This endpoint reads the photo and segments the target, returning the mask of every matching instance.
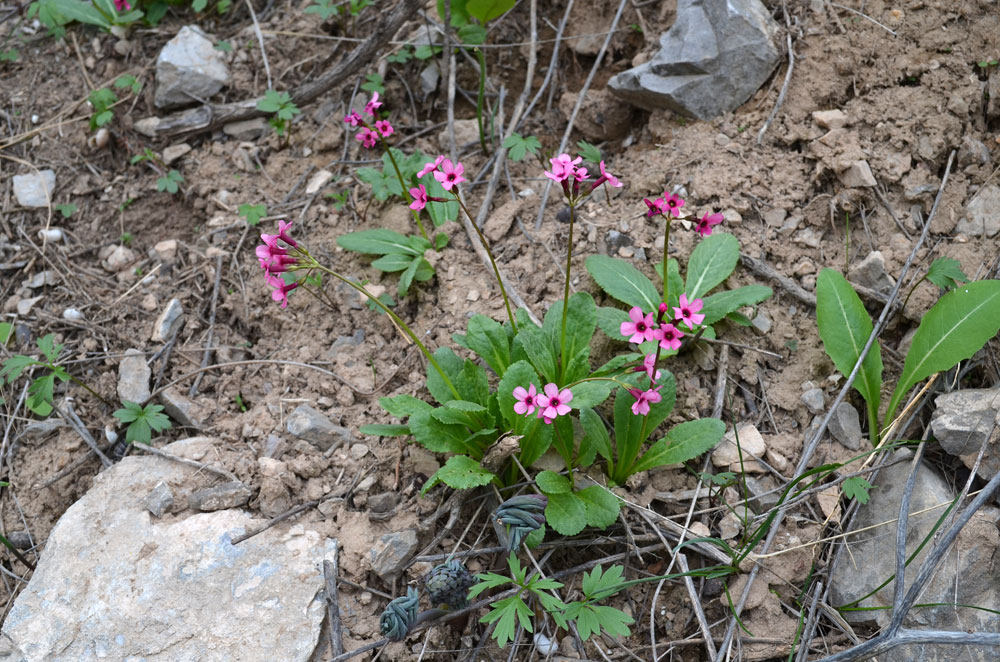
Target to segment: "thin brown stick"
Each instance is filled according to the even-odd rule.
[[[338,554],[339,550],[338,541],[334,540],[333,561],[324,560],[323,565],[326,590],[327,610],[330,630],[329,634],[331,647],[334,656],[338,656],[344,653],[341,624],[339,612],[338,569]]]
[[[213,352],[212,348],[214,337],[214,331],[222,270],[222,255],[216,256],[215,273],[215,277],[211,302],[209,326],[205,342],[205,347],[200,368],[206,368],[209,364]],[[189,397],[194,397],[198,393],[198,389],[204,372],[197,374],[188,392]]]
[[[237,482],[238,480],[236,476],[224,469],[216,467],[194,460],[171,454],[161,449],[142,443],[135,443],[133,447],[156,456],[164,458],[172,461],[216,474],[232,482]]]

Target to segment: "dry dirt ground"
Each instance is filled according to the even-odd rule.
[[[345,272],[394,290],[396,281],[334,243],[343,232],[374,226],[410,231],[400,207],[374,202],[352,175],[367,158],[339,121],[364,75],[380,69],[398,135],[431,155],[448,149],[445,86],[425,97],[410,87],[423,65],[376,63],[302,110],[287,141],[272,134],[244,144],[220,132],[188,138],[192,150],[173,165],[185,178],[177,195],[156,191],[157,172],[147,163],[129,165],[132,155],[165,149],[133,130],[134,121],[152,115],[154,57],[180,26],[194,21],[232,47],[233,84],[224,92],[226,101],[257,97],[266,89],[265,69],[245,4],[221,16],[176,10],[154,29],[135,28],[124,40],[77,25],[64,41],[24,33],[26,3],[0,3],[2,38],[22,56],[0,66],[0,305],[19,333],[7,351],[31,351],[35,339],[51,332],[64,347],[64,365],[114,402],[118,362],[129,347],[160,356],[151,365],[159,386],[200,367],[207,346],[213,363],[255,359],[309,363],[325,372],[274,362],[205,371],[194,398],[204,411],[204,430],[171,429],[155,445],[199,433],[219,438],[217,461],[256,491],[249,507],[267,515],[334,493],[348,498],[308,510],[291,520],[341,540],[344,578],[374,590],[342,586],[343,627],[348,650],[376,638],[383,594],[402,591],[370,573],[366,558],[377,537],[416,526],[449,495],[440,487],[421,499],[418,488],[442,460],[401,440],[363,436],[361,424],[394,422],[379,408],[378,397],[407,393],[426,398],[421,355],[403,343],[386,317],[370,313],[349,290],[329,288],[337,310],[294,292],[287,310],[274,305],[254,259],[255,233],[236,212],[239,204],[265,203],[269,214],[261,230],[286,217],[315,254]],[[1000,126],[986,122],[985,72],[975,63],[1000,56],[1000,13],[994,0],[843,0],[857,12],[820,0],[786,2],[796,63],[783,103],[760,144],[757,137],[781,90],[788,64],[785,58],[768,83],[737,111],[707,123],[630,109],[603,92],[607,78],[654,54],[659,34],[675,19],[675,1],[628,3],[572,137],[597,143],[626,188],[607,205],[587,205],[573,242],[574,288],[602,296],[582,266],[586,256],[605,251],[608,230],[626,233],[650,261],[634,260],[648,275],[661,254],[660,225],[645,221],[642,198],[684,185],[689,209],[726,211],[726,228],[740,239],[742,250],[812,292],[819,269],[852,265],[879,249],[891,275],[899,272],[928,213],[950,154],[971,137],[1000,155]],[[765,283],[776,292],[759,310],[774,323],[767,331],[728,325],[719,336],[740,346],[728,350],[725,419],[754,422],[765,436],[769,461],[784,481],[790,478],[812,416],[799,398],[807,381],[834,395],[839,379],[816,334],[815,310],[778,284],[740,267],[729,284]],[[56,520],[88,487],[101,466],[70,427],[30,438],[21,434],[30,420],[15,406],[24,383],[4,388],[3,532],[30,531],[38,553]],[[396,309],[432,348],[448,344],[473,312],[502,316],[500,293],[458,224],[449,224],[450,245],[436,256],[437,278],[418,286]],[[536,314],[560,297],[567,228],[552,197],[538,227],[539,195],[503,209],[517,220],[494,245],[502,268]],[[618,4],[577,2],[567,24],[554,77],[520,131],[554,150]],[[341,29],[302,12],[307,3],[271,2],[257,8],[275,89],[292,89],[347,52]],[[954,256],[974,279],[995,270],[1000,237],[968,237],[955,230],[972,195],[996,176],[995,166],[964,154],[957,159],[915,270],[923,271],[936,256]],[[760,643],[741,648],[744,659],[786,658],[797,625],[792,605],[812,563],[822,569],[831,547],[820,545],[772,564],[767,602],[745,622]],[[666,584],[654,599],[655,584],[633,589],[617,604],[638,619],[627,646],[647,660],[652,633],[663,652],[675,641],[673,659],[702,660],[705,648],[675,642],[699,632],[683,585]],[[489,71],[494,90],[506,86],[507,115],[523,84],[529,5],[524,1],[492,28]],[[677,421],[711,414],[722,347],[701,344],[670,365],[678,379]],[[665,495],[697,486],[693,472],[674,469],[637,477],[621,495],[667,516],[683,516],[690,504]],[[350,430],[355,444],[326,455],[284,431],[287,413],[306,402]],[[145,90],[116,107],[107,145],[92,145],[85,97],[125,72],[138,76]],[[50,167],[58,178],[53,202],[78,207],[68,220],[55,211],[19,208],[12,192],[12,175]],[[456,112],[462,161],[473,175],[486,164],[470,129],[476,76],[467,60],[458,59]],[[938,294],[924,283],[882,339],[889,373],[900,370],[899,342]],[[485,518],[470,505],[451,533],[425,554],[496,543]],[[839,530],[811,503],[787,520],[780,540],[816,540]],[[542,84],[564,2],[539,1],[539,64],[532,92]],[[169,353],[149,338],[154,320],[172,297],[181,300],[187,321]],[[540,166],[512,163],[493,204],[494,211],[524,188],[544,189]],[[463,635],[444,628],[432,629],[426,651],[446,660],[484,632],[474,619]],[[110,408],[74,385],[75,410],[96,437],[113,421]],[[845,188],[835,174],[844,160],[867,159],[878,181],[878,188]],[[288,463],[287,492],[262,493],[258,458],[266,453]],[[552,554],[547,566],[556,569],[628,549],[619,542]],[[729,616],[718,582],[696,582],[710,623]],[[28,569],[6,555],[3,604],[9,605]],[[666,555],[656,552],[626,560],[631,577],[664,569]],[[650,537],[649,524],[629,512],[607,535]],[[370,517],[369,496],[392,491],[400,498],[391,518]],[[828,134],[811,113],[843,109],[847,125]],[[716,534],[724,512],[705,499],[696,520]],[[113,272],[102,258],[130,235],[126,264]],[[32,293],[23,283],[45,269],[56,271],[56,283]],[[321,168],[335,175],[317,195],[305,194],[306,181]],[[845,459],[852,453],[827,439],[814,461]],[[64,242],[41,245],[37,231],[49,225],[65,228]],[[694,246],[693,232],[677,232],[670,248],[682,257]],[[356,210],[337,210],[325,193],[349,190]],[[390,647],[387,659],[407,659],[422,643],[413,641]],[[369,8],[348,35],[362,37],[379,13]],[[815,645],[833,651],[846,640],[831,628]],[[483,174],[465,192],[476,209],[486,189]],[[998,380],[987,368],[966,378],[972,388]],[[44,294],[26,315],[16,314],[17,301]],[[476,572],[499,562],[487,555],[469,563]],[[176,239],[176,253],[156,253],[156,243]],[[402,580],[414,580],[430,567],[418,562]],[[68,306],[84,313],[80,322],[62,319]],[[399,35],[404,39],[422,23],[417,16]],[[768,2],[784,26],[783,2]],[[434,539],[435,527],[420,532],[422,545]]]

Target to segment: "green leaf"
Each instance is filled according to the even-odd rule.
[[[615,442],[617,454],[616,472],[612,477],[616,483],[621,484],[635,471],[629,470],[638,456],[640,449],[646,438],[653,433],[658,425],[663,422],[673,409],[676,393],[676,382],[674,376],[668,371],[664,370],[660,382],[662,386],[660,390],[661,401],[650,405],[650,413],[645,417],[635,415],[630,408],[636,399],[628,392],[620,387],[616,393],[614,407]]]
[[[61,204],[54,207],[64,218],[70,218],[77,210],[77,205],[70,203],[65,204]]]
[[[850,498],[855,499],[862,504],[867,504],[870,498],[869,493],[872,486],[866,479],[860,476],[856,476],[845,479],[841,487],[844,495]]]
[[[970,278],[963,272],[960,261],[950,258],[942,257],[934,260],[931,265],[926,275],[927,280],[941,288],[946,290],[955,288],[959,286],[960,282],[969,282]]]
[[[407,436],[411,434],[409,426],[400,424],[368,424],[360,426],[359,431],[360,433],[368,435],[384,437]]]
[[[595,605],[589,605],[589,608],[595,612],[597,621],[604,630],[613,636],[626,637],[630,636],[631,632],[627,625],[633,623],[634,619],[625,613],[615,608],[609,606]]]
[[[584,595],[590,600],[603,599],[613,595],[624,587],[619,586],[623,583],[623,566],[610,566],[605,573],[599,564],[590,573],[584,572],[581,585]]]
[[[586,524],[602,530],[612,525],[618,518],[620,507],[619,499],[612,493],[600,485],[592,485],[576,493],[578,499],[584,503]]]
[[[588,381],[577,384],[571,387],[570,390],[574,395],[570,405],[575,409],[579,409],[595,407],[605,401],[608,397],[614,385],[614,382],[601,380],[602,381]]]
[[[620,333],[621,324],[630,320],[627,312],[618,308],[606,307],[597,307],[597,324],[610,338],[624,342],[629,340]]]
[[[429,202],[425,208],[433,222],[435,227],[439,227],[449,221],[453,221],[458,218],[459,206],[457,200],[447,202]],[[420,183],[424,185],[429,197],[434,197],[450,199],[450,195],[446,192],[442,186],[432,175],[428,174],[421,178]],[[423,162],[433,160],[424,157],[416,170],[422,166]]]
[[[112,24],[95,8],[92,3],[78,0],[48,0],[48,4],[63,18],[68,22],[75,21],[98,26],[106,30],[110,30]]]
[[[263,204],[252,205],[248,204],[240,204],[237,210],[239,215],[244,217],[247,222],[250,226],[255,226],[259,223],[261,219],[267,215],[267,206]]]
[[[470,23],[461,27],[456,31],[460,42],[465,45],[473,46],[477,46],[485,43],[487,37],[487,33],[485,28],[477,24]]]
[[[13,324],[6,322],[0,322],[0,346],[6,346],[13,335],[14,328]]]
[[[749,306],[757,304],[772,296],[773,292],[769,287],[758,285],[750,285],[730,290],[726,290],[703,298],[703,308],[701,312],[705,315],[703,325],[711,325],[744,306]]]
[[[14,355],[4,361],[2,368],[0,368],[0,378],[6,378],[8,384],[12,384],[27,367],[39,364],[33,358],[23,355]]]
[[[508,641],[512,641],[516,631],[516,621],[520,623],[523,628],[529,632],[533,632],[531,620],[533,614],[529,607],[524,603],[520,596],[518,595],[490,604],[494,608],[479,620],[483,623],[490,623],[497,621],[493,636],[500,648],[504,647]]]
[[[546,520],[549,526],[562,535],[567,536],[574,535],[583,530],[587,523],[586,518],[586,505],[575,493],[555,493],[548,496],[548,503],[545,510]]]
[[[49,333],[37,340],[37,345],[43,354],[50,363],[55,363],[64,345],[54,343],[54,334]]]
[[[373,261],[372,266],[380,271],[392,273],[393,272],[403,271],[410,267],[415,262],[419,262],[422,258],[404,254],[396,253],[392,253],[383,256]]]
[[[508,577],[492,573],[480,573],[475,576],[481,581],[470,588],[469,599],[474,599],[483,592],[489,589],[499,587],[511,582],[512,580]]]
[[[872,321],[860,299],[843,275],[833,269],[827,268],[821,271],[817,279],[817,325],[825,349],[839,371],[846,376],[851,373],[873,328]],[[867,402],[869,422],[873,429],[877,427],[877,419],[883,368],[879,346],[876,341],[871,347],[862,365],[861,370],[853,385]]]
[[[574,357],[582,350],[588,347],[593,336],[597,320],[596,306],[591,295],[585,292],[577,292],[570,296],[569,305],[566,311],[566,339],[565,356]],[[558,347],[561,339],[563,304],[562,300],[554,302],[545,315],[543,329],[549,334],[554,346]]]
[[[465,5],[466,11],[485,25],[488,22],[501,16],[515,6],[517,0],[468,0]],[[454,4],[452,10],[454,13]]]
[[[594,145],[584,140],[580,140],[577,144],[578,150],[578,155],[582,157],[585,162],[596,164],[602,161],[601,151]]]
[[[515,132],[502,142],[502,147],[508,150],[508,155],[513,161],[520,162],[530,153],[532,156],[536,156],[541,147],[540,141],[534,136],[529,136],[523,137],[519,134]]]
[[[466,489],[485,485],[491,482],[496,476],[479,465],[479,463],[465,455],[457,455],[450,458],[426,483],[421,490],[421,495],[425,493],[438,482],[442,482],[455,489]]]
[[[637,306],[646,312],[657,310],[660,302],[660,294],[650,280],[631,264],[621,259],[600,255],[592,255],[585,262],[588,271],[601,288],[609,295],[630,306]]]
[[[502,325],[490,318],[480,314],[475,314],[469,321],[466,334],[456,334],[452,337],[458,344],[475,352],[497,375],[503,375],[511,363],[510,341],[507,332]]]
[[[436,411],[432,409],[428,412],[415,414],[411,416],[408,422],[408,426],[416,441],[430,451],[437,452],[465,453],[471,450],[466,444],[469,434],[468,430],[464,425],[444,423],[432,415]]]
[[[694,458],[712,449],[723,437],[726,427],[724,423],[717,419],[707,418],[682,423],[672,428],[664,438],[656,442],[636,462],[630,469],[629,475],[657,467],[684,462]]]
[[[939,301],[924,315],[916,332],[905,360],[902,374],[890,401],[885,420],[891,421],[900,402],[913,385],[934,373],[949,370],[960,361],[971,357],[1000,330],[1000,281],[989,280],[968,283],[943,295]]]
[[[446,3],[450,3],[451,27],[459,27],[469,22],[469,13],[466,8],[467,0],[437,0],[437,7],[439,15],[442,21],[446,20]]]
[[[584,461],[584,448],[592,448],[607,460],[612,460],[612,452],[609,433],[602,419],[591,408],[580,409],[580,419],[584,432],[584,437],[581,443],[581,466],[587,466],[592,462],[593,457],[588,461]]]
[[[512,391],[519,386],[528,389],[531,384],[535,385],[536,392],[540,392],[539,379],[536,371],[528,362],[522,360],[514,363],[505,371],[497,387],[497,398],[500,409],[506,423],[514,429],[516,433],[522,433],[518,428],[518,424],[523,424],[529,419],[514,412],[513,407],[516,402]]]
[[[379,228],[349,233],[338,237],[337,242],[343,248],[360,253],[384,255],[399,254],[414,256],[421,256],[422,252],[415,250],[404,235],[384,228]]]
[[[393,397],[384,397],[379,399],[379,403],[390,415],[401,418],[404,418],[415,414],[428,412],[434,408],[428,403],[408,394],[401,394]]]
[[[685,292],[689,300],[699,298],[727,278],[734,270],[739,258],[739,242],[733,235],[726,233],[715,233],[701,240],[692,252],[689,259],[686,279]]]
[[[26,400],[26,406],[37,415],[44,417],[48,416],[53,410],[52,404],[54,400],[54,375],[50,373],[31,382],[28,389],[28,397]]]
[[[546,382],[555,382],[559,379],[557,358],[549,335],[539,328],[530,326],[526,328],[522,326],[514,340],[514,346],[522,348],[532,364]]]
[[[571,483],[567,477],[549,470],[543,470],[535,478],[535,482],[540,490],[548,495],[570,493],[572,489]]]

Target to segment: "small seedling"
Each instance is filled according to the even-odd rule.
[[[145,161],[150,161],[155,163],[160,160],[157,156],[150,148],[146,147],[142,152],[131,157],[130,162],[132,164],[136,164]]]
[[[360,88],[370,93],[376,92],[381,95],[385,93],[382,76],[376,73],[370,73],[366,75],[366,82],[361,85]]]
[[[128,232],[124,232],[120,235],[119,240],[122,244],[126,246],[130,246],[133,239],[133,235]]]
[[[77,205],[70,203],[62,204],[54,206],[55,210],[59,212],[64,218],[70,218],[77,210]]]
[[[522,137],[519,133],[513,133],[503,142],[502,147],[508,149],[508,156],[514,161],[519,162],[525,159],[528,154],[537,158],[541,145],[540,141],[534,136],[530,136]]]
[[[307,7],[303,12],[307,14],[314,14],[319,16],[321,20],[325,21],[334,16],[338,16],[340,12],[340,5],[334,4],[333,0],[314,0],[314,4]]]
[[[134,76],[130,74],[120,76],[113,84],[113,87],[117,89],[128,89],[134,94],[138,94],[142,88],[142,82]]]
[[[53,411],[55,380],[63,382],[69,381],[71,377],[64,368],[56,364],[63,345],[55,343],[53,334],[48,334],[37,340],[37,345],[45,360],[39,360],[29,356],[18,354],[8,357],[0,368],[0,384],[4,379],[9,386],[28,368],[37,367],[47,370],[47,374],[33,379],[28,388],[28,396],[25,402],[28,409],[40,417],[46,417]],[[5,336],[4,345],[12,332],[9,324],[5,334],[3,325],[0,325],[0,336]]]
[[[117,102],[117,98],[112,90],[105,88],[92,91],[87,98],[93,108],[93,112],[90,119],[90,129],[94,130],[107,124],[113,119],[113,112],[110,107]]]
[[[178,171],[173,169],[168,172],[166,176],[158,178],[156,184],[157,190],[162,192],[165,191],[171,194],[176,194],[179,189],[179,184],[183,183],[184,179]]]
[[[258,101],[256,108],[261,111],[274,114],[269,122],[275,129],[279,136],[283,136],[292,119],[301,112],[292,100],[290,95],[286,92],[278,92],[274,90],[267,90],[264,97]]]
[[[115,411],[112,415],[127,424],[126,443],[136,443],[151,444],[151,431],[161,432],[172,427],[168,417],[161,413],[164,407],[157,404],[148,404],[144,407],[136,403],[123,401],[124,408]]]
[[[265,204],[249,205],[251,204],[242,204],[238,206],[238,214],[244,217],[249,226],[255,226],[259,223],[261,219],[267,215],[267,208]]]
[[[14,48],[11,48],[4,51],[0,51],[0,62],[16,62],[20,58],[20,54],[18,50]]]

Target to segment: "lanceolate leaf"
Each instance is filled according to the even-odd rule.
[[[413,248],[406,236],[384,228],[380,228],[349,233],[338,237],[337,241],[339,245],[346,249],[361,253],[385,255],[395,253],[414,256],[422,254]]]
[[[702,296],[724,280],[732,273],[739,259],[739,242],[733,235],[725,233],[716,233],[702,240],[692,252],[688,264],[685,292],[690,300]]]
[[[648,313],[656,310],[660,301],[660,295],[653,283],[636,268],[623,260],[601,255],[588,257],[585,264],[588,271],[601,288],[609,295],[630,306],[638,306]]]
[[[821,271],[817,280],[817,321],[819,333],[826,351],[839,371],[846,376],[851,373],[873,329],[872,321],[860,299],[846,279],[838,271],[828,268]],[[877,429],[877,418],[883,367],[878,344],[874,342],[862,365],[861,371],[853,384],[867,402],[869,422],[873,430]]]
[[[701,312],[706,316],[702,324],[710,325],[715,323],[739,308],[745,306],[749,306],[759,303],[772,295],[772,290],[768,287],[760,285],[750,285],[730,290],[722,291],[704,298],[704,306]]]
[[[891,399],[885,421],[890,421],[902,399],[912,386],[935,372],[948,370],[962,360],[969,358],[1000,330],[1000,281],[990,280],[969,283],[945,294],[924,316],[915,334],[904,364],[903,372]]]
[[[665,438],[652,445],[649,449],[631,468],[630,474],[648,470],[660,466],[683,462],[694,458],[712,449],[722,438],[725,432],[725,424],[717,419],[707,418],[682,423],[671,429]]]
[[[475,17],[484,24],[502,15],[511,9],[516,4],[514,0],[469,0],[466,4],[466,9],[470,15]]]

